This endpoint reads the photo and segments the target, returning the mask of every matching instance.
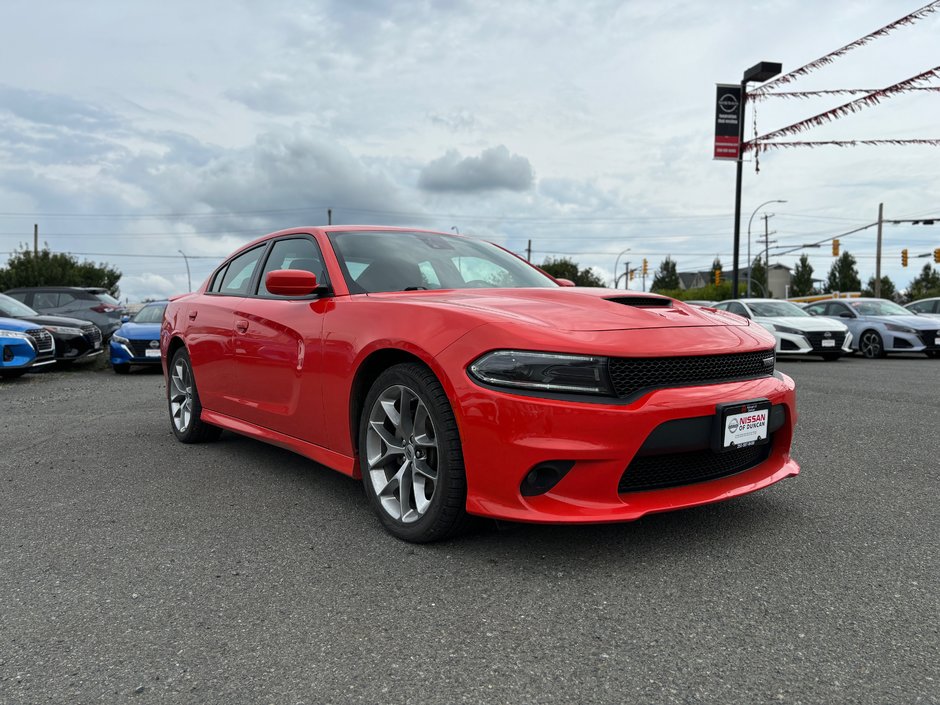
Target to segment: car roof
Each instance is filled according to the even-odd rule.
[[[366,232],[416,232],[426,234],[440,235],[452,237],[467,237],[456,233],[448,233],[440,231],[413,227],[404,227],[380,225],[321,225],[317,226],[297,226],[269,233],[258,237],[233,252],[225,259],[263,243],[270,239],[287,235],[298,234],[310,234],[317,232],[328,234],[336,232],[349,232],[353,231]]]

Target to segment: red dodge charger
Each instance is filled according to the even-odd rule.
[[[638,519],[643,514],[709,503],[754,491],[800,472],[790,453],[796,410],[793,380],[775,369],[774,337],[762,327],[728,313],[688,306],[666,297],[615,290],[571,287],[497,246],[471,238],[436,232],[380,227],[334,226],[290,229],[267,235],[238,250],[217,268],[197,292],[176,298],[166,309],[161,338],[169,414],[175,436],[185,444],[210,440],[226,429],[286,448],[363,481],[367,496],[385,527],[398,538],[421,543],[454,535],[472,515],[533,522],[606,522]]]

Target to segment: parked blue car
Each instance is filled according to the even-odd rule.
[[[32,323],[14,319],[0,318],[0,377],[5,379],[19,377],[34,366],[54,363],[54,345],[51,334]]]
[[[115,373],[120,374],[128,374],[131,365],[157,365],[161,364],[160,343],[160,329],[167,301],[160,301],[147,304],[131,318],[125,320],[112,336],[110,342],[110,360]]]

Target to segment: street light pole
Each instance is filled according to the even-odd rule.
[[[631,250],[631,248],[626,248],[619,253],[615,261],[614,273],[615,277],[614,284],[614,288],[618,288],[619,277],[618,275],[619,261],[621,256]]]
[[[760,62],[744,72],[741,83],[741,97],[739,103],[738,126],[738,157],[736,167],[735,205],[732,290],[732,298],[737,298],[739,275],[738,266],[739,260],[740,238],[741,200],[744,147],[744,123],[746,99],[747,95],[746,89],[749,82],[764,82],[777,75],[782,71],[782,64],[774,62]]]
[[[747,297],[751,297],[751,268],[752,264],[751,255],[751,227],[753,219],[759,210],[765,206],[774,203],[787,203],[787,200],[773,199],[765,202],[757,206],[750,216],[748,227],[747,267],[748,267],[747,280]]]
[[[188,291],[191,292],[192,288],[190,268],[186,254],[181,250],[177,251],[183,256],[186,267],[187,272],[188,286]]]

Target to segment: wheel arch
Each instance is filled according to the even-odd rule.
[[[181,337],[174,335],[167,346],[166,359],[168,367],[177,351],[181,348],[185,348],[185,344]]]

